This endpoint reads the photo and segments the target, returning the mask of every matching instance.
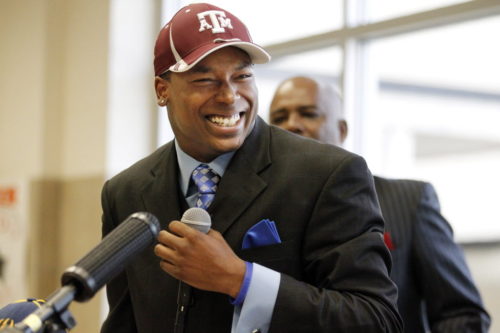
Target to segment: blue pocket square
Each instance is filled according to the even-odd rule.
[[[264,219],[253,226],[248,230],[243,239],[242,249],[246,249],[268,245],[277,244],[282,243],[280,238],[274,221],[271,221],[267,219]]]

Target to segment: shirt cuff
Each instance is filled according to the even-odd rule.
[[[269,328],[280,284],[281,274],[258,264],[253,263],[253,271],[249,288],[243,305],[234,307],[232,327],[231,333],[244,333],[251,332],[258,329],[263,333],[267,333]]]
[[[231,300],[231,304],[234,305],[241,305],[244,301],[247,294],[250,283],[252,276],[253,268],[253,264],[249,262],[245,262],[246,266],[246,270],[244,276],[243,282],[239,292],[236,298],[237,299]]]

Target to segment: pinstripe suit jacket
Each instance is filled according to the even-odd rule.
[[[405,325],[405,332],[468,332],[472,333],[487,332],[490,321],[489,317],[483,306],[478,290],[475,286],[461,250],[454,241],[451,227],[440,213],[439,201],[432,184],[411,180],[399,180],[374,177],[377,194],[386,225],[386,231],[390,236],[393,247],[392,251],[393,265],[391,276],[398,286],[398,306]]]
[[[339,148],[305,139],[266,124],[258,117],[255,127],[242,146],[234,155],[219,184],[216,196],[208,211],[212,216],[212,227],[220,232],[238,256],[245,260],[258,263],[282,273],[279,289],[268,333],[321,333],[334,332],[339,333],[400,332],[402,326],[396,307],[396,287],[389,277],[390,255],[382,240],[383,223],[377,201],[372,177],[362,158]],[[107,285],[110,312],[101,332],[124,333],[156,333],[172,331],[176,310],[176,297],[178,282],[160,269],[158,259],[150,248],[139,255],[126,270]],[[103,233],[106,234],[130,214],[137,211],[148,211],[157,216],[164,229],[171,220],[179,219],[187,205],[178,185],[178,166],[174,146],[171,142],[107,182],[103,190]],[[193,303],[189,309],[185,329],[187,333],[215,333],[230,332],[233,309],[226,295],[193,289]],[[242,241],[245,234],[253,225],[266,218],[275,221],[282,243],[242,250]]]

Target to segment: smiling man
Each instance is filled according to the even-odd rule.
[[[110,310],[101,332],[187,332],[191,333],[232,332],[401,332],[402,326],[396,307],[396,287],[389,278],[390,256],[382,238],[383,224],[370,173],[363,159],[342,149],[301,138],[266,124],[257,114],[258,96],[252,65],[269,61],[269,54],[252,41],[247,29],[239,19],[223,9],[207,4],[193,4],[181,9],[160,32],[155,47],[155,87],[158,105],[166,107],[175,139],[105,183],[102,194],[103,216],[103,235],[107,234],[130,214],[137,211],[147,211],[157,216],[162,226],[157,245],[141,254],[126,270],[106,286]],[[189,207],[199,207],[208,211],[212,220],[212,229],[204,234],[178,221]]]

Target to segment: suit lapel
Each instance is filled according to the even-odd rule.
[[[242,147],[235,153],[222,178],[217,191],[214,201],[208,210],[212,214],[213,218],[212,224],[214,228],[223,234],[251,204],[267,186],[267,182],[260,177],[259,173],[271,163],[269,148],[270,137],[269,128],[259,117],[257,117],[255,126],[251,133],[246,139]]]
[[[159,220],[162,229],[165,229],[168,223],[173,220],[179,220],[181,215],[179,199],[178,170],[176,154],[173,142],[169,142],[166,146],[157,164],[151,169],[151,178],[147,183],[142,194],[143,201],[147,211],[155,215]]]

